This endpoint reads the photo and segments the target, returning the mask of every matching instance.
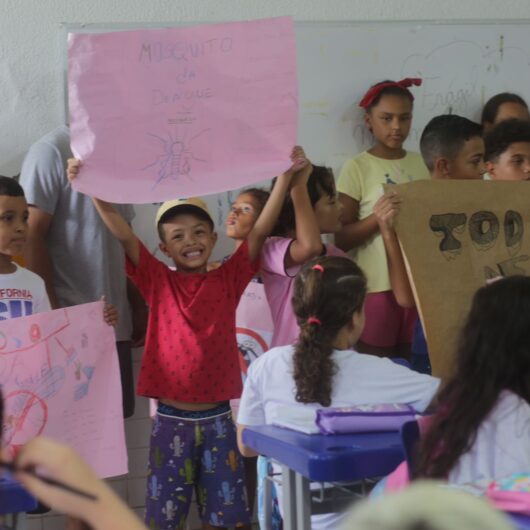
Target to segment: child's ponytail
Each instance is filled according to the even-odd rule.
[[[294,288],[293,307],[300,329],[299,337],[295,347],[293,361],[296,390],[296,401],[303,403],[319,403],[324,406],[331,405],[333,377],[337,368],[332,358],[333,344],[340,330],[352,322],[353,314],[362,310],[366,289],[366,281],[362,272],[356,264],[348,258],[324,257],[310,262],[303,267],[296,279]]]

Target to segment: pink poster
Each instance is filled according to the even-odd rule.
[[[77,190],[116,203],[146,203],[225,191],[274,177],[289,166],[289,153],[296,142],[298,102],[295,41],[292,20],[288,17],[156,30],[141,30],[100,34],[69,34],[69,101],[72,150],[85,163],[74,186]]]
[[[127,457],[123,422],[120,375],[113,328],[103,322],[103,302],[96,302],[0,322],[0,384],[4,399],[3,445],[12,453],[33,438],[41,434],[72,446],[93,468],[103,478],[127,473]]]
[[[238,346],[240,354],[240,364],[243,376],[245,375],[249,364],[258,357],[269,349],[274,329],[269,305],[266,298],[263,284],[253,281],[248,285],[241,298],[236,313],[236,330]]]

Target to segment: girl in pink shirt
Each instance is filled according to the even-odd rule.
[[[271,308],[274,330],[271,347],[293,344],[298,337],[299,329],[291,304],[294,279],[303,264],[312,259],[321,255],[344,256],[343,252],[331,245],[323,244],[321,234],[333,234],[341,229],[342,206],[337,197],[334,178],[331,170],[325,167],[309,165],[305,170],[299,173],[297,177],[306,179],[307,185],[291,187],[291,191],[285,202],[273,235],[266,240],[261,253],[261,268],[267,299]]]

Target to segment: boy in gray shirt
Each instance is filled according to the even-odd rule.
[[[132,369],[131,342],[132,325],[127,293],[127,284],[124,265],[124,254],[121,246],[104,225],[88,197],[73,190],[66,177],[67,159],[72,157],[68,126],[62,126],[50,132],[31,146],[23,163],[20,180],[30,207],[28,242],[25,255],[26,266],[45,280],[47,291],[53,308],[64,307],[95,301],[103,295],[118,309],[119,317],[116,333],[122,383],[124,417],[130,417],[134,411],[134,390]],[[134,216],[134,211],[131,205],[118,205],[118,209],[129,223]]]

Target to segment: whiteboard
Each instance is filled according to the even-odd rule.
[[[337,176],[344,161],[371,146],[371,135],[362,122],[363,113],[356,105],[370,85],[385,79],[397,80],[406,77],[422,77],[424,85],[410,89],[415,96],[413,124],[405,148],[416,151],[423,126],[435,115],[452,112],[478,121],[483,104],[491,96],[502,91],[516,92],[530,102],[530,20],[498,23],[362,22],[295,22],[298,60],[299,94],[299,114],[298,140],[313,162],[331,167]],[[138,207],[139,221],[134,224],[140,234],[153,249],[157,244],[153,223],[155,207]],[[234,191],[206,198],[221,236],[223,230],[222,223],[227,214],[232,198],[238,194]],[[159,24],[67,26],[67,31],[107,31],[129,29],[136,27],[165,27],[178,24]],[[232,252],[232,245],[225,237],[220,237],[215,253],[216,258]]]

